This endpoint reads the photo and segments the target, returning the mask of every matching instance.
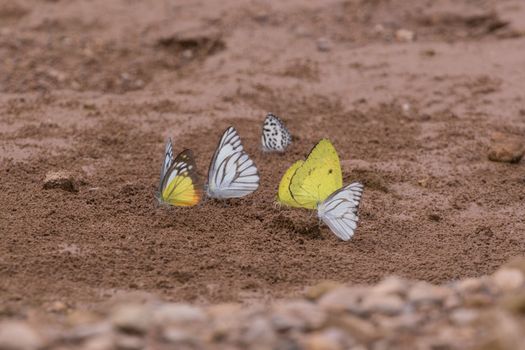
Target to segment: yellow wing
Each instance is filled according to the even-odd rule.
[[[312,150],[303,165],[297,168],[290,181],[289,190],[293,198],[298,206],[310,209],[316,209],[318,204],[323,201],[331,194],[342,187],[342,172],[337,152],[331,142],[327,139],[322,139]]]
[[[294,174],[299,167],[303,165],[304,161],[303,160],[299,160],[289,167],[283,176],[279,185],[278,193],[277,197],[277,201],[282,204],[294,207],[301,207],[293,198],[290,192],[290,188],[289,188],[291,180]]]
[[[197,177],[195,163],[192,152],[186,149],[177,156],[161,181],[161,192],[159,198],[160,202],[176,206],[194,206],[199,202],[202,196],[202,186]]]

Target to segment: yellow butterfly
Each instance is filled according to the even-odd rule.
[[[166,144],[164,161],[161,170],[159,188],[156,195],[158,202],[176,206],[193,206],[200,202],[202,195],[203,187],[197,176],[195,162],[192,151],[188,149],[184,150],[173,159],[173,149],[171,139],[168,139]]]
[[[305,161],[300,160],[294,163],[285,173],[280,183],[279,187],[277,201],[288,206],[312,209],[317,209],[318,204],[322,202],[335,191],[342,187],[342,173],[338,155],[332,143],[327,139],[322,139],[310,152]]]
[[[356,182],[342,188],[342,173],[338,155],[332,143],[326,139],[322,139],[311,151],[305,161],[300,160],[294,163],[285,173],[280,183],[277,198],[278,202],[290,206],[311,209],[317,209],[319,219],[326,223],[335,234],[342,240],[349,240],[353,235],[357,226],[358,218],[357,212],[363,189],[363,185]]]

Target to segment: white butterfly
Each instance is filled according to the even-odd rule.
[[[160,192],[162,184],[163,179],[164,179],[167,172],[173,162],[174,158],[173,151],[173,147],[171,138],[167,138],[169,139],[166,142],[165,149],[164,158],[161,169],[160,175],[159,188],[159,192]]]
[[[283,121],[278,117],[271,113],[268,113],[263,124],[262,134],[261,139],[263,151],[272,152],[270,151],[284,152],[287,147],[291,144],[291,134],[285,126]]]
[[[244,150],[239,136],[233,127],[229,127],[224,133],[215,152],[210,165],[208,175],[207,195],[212,198],[222,199],[243,197],[255,191],[259,186],[259,176],[258,171],[255,165]]]
[[[363,189],[363,185],[357,182],[354,182],[336,191],[318,205],[318,216],[324,223],[328,225],[333,232],[341,239],[345,241],[349,240],[352,237],[357,226],[358,218],[357,212]]]

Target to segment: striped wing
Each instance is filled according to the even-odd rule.
[[[194,206],[199,202],[202,196],[202,186],[196,173],[196,168],[194,158],[191,150],[186,149],[179,154],[174,160],[161,181],[160,190],[158,198],[161,203],[177,206]]]
[[[237,132],[233,127],[229,127],[224,133],[215,152],[210,165],[208,176],[207,195],[210,197],[220,199],[243,197],[257,190],[259,183],[259,176],[258,171],[255,165],[244,150]]]
[[[291,134],[285,126],[283,121],[278,117],[272,113],[268,113],[263,124],[262,135],[261,139],[263,151],[271,152],[273,151],[280,152],[284,152],[287,147],[291,144]]]
[[[338,190],[329,196],[326,200],[319,204],[318,209],[318,215],[321,220],[330,227],[331,230],[341,239],[345,241],[349,240],[353,235],[357,227],[358,217],[357,211],[363,190],[363,185],[357,182],[355,182]]]
[[[173,147],[171,138],[167,138],[169,139],[166,141],[163,164],[161,168],[159,186],[159,192],[161,189],[162,181],[171,165],[173,162]]]

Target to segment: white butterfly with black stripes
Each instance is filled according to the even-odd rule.
[[[257,190],[259,186],[259,176],[258,171],[254,163],[244,150],[239,136],[234,127],[229,127],[224,133],[215,152],[210,164],[208,175],[208,182],[206,192],[209,197],[218,199],[237,198],[245,196]]]
[[[333,232],[341,239],[345,241],[349,240],[353,235],[357,226],[358,218],[357,212],[362,194],[363,190],[363,184],[356,182],[354,182],[334,192],[321,203],[317,206],[318,216],[324,223],[328,225]]]
[[[262,144],[263,151],[270,152],[274,151],[277,152],[284,152],[287,147],[291,144],[291,135],[281,119],[272,113],[268,113],[263,124],[261,140]]]

